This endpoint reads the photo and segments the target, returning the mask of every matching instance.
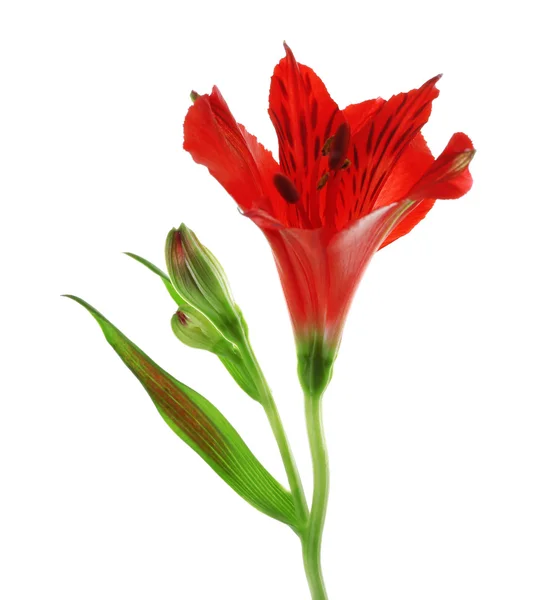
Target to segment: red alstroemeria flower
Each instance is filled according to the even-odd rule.
[[[307,66],[297,63],[291,50],[285,45],[286,55],[275,68],[270,87],[269,113],[279,139],[279,161],[235,120],[217,87],[208,95],[196,96],[184,123],[184,146],[198,164],[204,164],[235,200],[243,212],[260,227],[272,247],[298,343],[320,340],[323,349],[333,357],[338,346],[348,308],[364,269],[375,252],[410,231],[431,209],[436,199],[457,199],[470,189],[472,181],[468,166],[474,153],[472,142],[462,133],[455,133],[442,153],[435,161],[420,131],[430,116],[433,100],[437,97],[436,76],[415,90],[393,96],[387,101],[379,98],[352,105],[341,110],[331,98],[319,77]]]

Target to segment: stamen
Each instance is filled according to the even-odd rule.
[[[343,170],[347,169],[351,166],[351,162],[347,157],[341,166],[340,169]]]
[[[299,199],[299,194],[293,182],[287,177],[281,173],[276,173],[273,177],[273,181],[274,185],[279,193],[286,202],[290,204],[295,204]]]
[[[317,190],[321,190],[326,184],[328,180],[329,176],[329,172],[325,172],[318,181],[317,186]]]
[[[350,129],[348,124],[344,122],[338,128],[334,136],[334,137],[329,155],[329,169],[334,170],[340,168],[346,157],[349,146],[350,138]]]
[[[332,136],[328,138],[325,142],[321,152],[323,156],[327,156],[329,154],[334,138],[334,136]]]

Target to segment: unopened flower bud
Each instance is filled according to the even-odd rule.
[[[195,348],[207,350],[219,355],[226,354],[233,350],[234,345],[224,337],[220,331],[213,324],[209,319],[198,310],[192,306],[188,305],[180,308],[173,316],[171,322],[172,328],[174,333],[179,340],[188,346]]]
[[[209,250],[201,244],[196,235],[183,224],[178,230],[174,229],[169,233],[166,244],[166,262],[170,278],[173,285],[182,298],[200,312],[228,339],[235,342],[240,338],[243,326],[241,320],[241,313],[233,299],[225,273],[219,262]]]

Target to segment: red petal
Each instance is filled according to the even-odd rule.
[[[349,155],[354,167],[351,171],[351,177],[345,176],[342,194],[346,198],[352,198],[353,202],[347,202],[348,217],[354,219],[366,214],[378,206],[377,201],[381,192],[394,168],[406,149],[429,118],[433,101],[439,93],[435,85],[439,78],[438,76],[425,83],[421,88],[394,96],[384,103],[355,136],[353,146],[350,150]],[[384,196],[383,203],[388,204],[401,198],[394,197],[389,199]],[[421,175],[417,171],[416,178]]]
[[[379,194],[375,203],[375,208],[388,205],[394,202],[405,198],[409,191],[414,185],[428,170],[433,164],[435,160],[422,134],[418,133],[410,143],[399,159],[388,177]]]
[[[214,87],[211,94],[199,96],[189,110],[184,123],[184,147],[198,164],[205,165],[211,173],[243,209],[260,208],[268,208],[273,188],[273,175],[280,169],[269,151],[265,150],[261,144],[240,125],[236,122],[218,89]]]
[[[344,120],[343,114],[328,93],[321,79],[307,66],[297,63],[290,48],[285,44],[286,55],[275,68],[271,81],[269,113],[278,136],[280,164],[283,172],[295,185],[301,199],[294,209],[302,213],[310,226],[321,226],[320,211],[318,204],[317,184],[323,170],[327,169],[327,161],[322,155],[321,151],[327,139],[335,133]],[[299,226],[298,221],[293,221],[292,225]]]
[[[427,214],[435,204],[435,199],[426,199],[416,204],[396,226],[392,230],[380,247],[380,249],[390,244],[394,241],[410,232],[420,221],[424,219]]]
[[[258,215],[248,214],[262,230],[272,247],[296,336],[301,338],[315,332],[323,332],[332,348],[338,345],[349,306],[362,275],[368,263],[390,230],[408,207],[408,202],[404,201],[374,211],[341,231],[326,228],[314,229],[284,228],[264,220]]]
[[[418,201],[426,197],[433,197],[439,199],[457,199],[469,191],[472,185],[472,179],[469,169],[469,165],[475,153],[471,140],[464,133],[456,133],[452,137],[445,149],[425,174],[411,190],[407,197]]]
[[[344,115],[354,135],[364,126],[371,116],[377,112],[378,110],[385,102],[381,97],[376,99],[364,101],[360,103],[349,105],[343,110]]]
[[[387,205],[395,199],[399,200],[405,197],[409,190],[419,178],[424,175],[435,161],[421,133],[418,133],[397,162],[380,193],[376,202],[376,207]],[[435,199],[427,199],[415,206],[401,222],[395,227],[383,243],[381,247],[385,246],[411,231],[426,215],[435,203]]]
[[[468,166],[475,152],[471,141],[464,133],[456,133],[452,137],[444,151],[430,166],[410,191],[399,197],[405,197],[418,201],[407,215],[392,231],[381,246],[384,247],[412,230],[416,224],[422,220],[433,206],[436,199],[453,199],[458,198],[468,192],[472,185],[472,179]]]

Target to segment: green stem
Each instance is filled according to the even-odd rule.
[[[304,565],[309,586],[313,600],[327,600],[327,595],[322,573],[321,562],[321,545],[327,507],[329,488],[329,475],[328,458],[322,423],[322,393],[315,395],[311,394],[305,396],[305,408],[309,442],[312,457],[314,481],[314,488],[312,504],[307,528],[302,540]]]
[[[244,361],[250,372],[254,374],[260,395],[260,399],[265,411],[278,446],[287,476],[290,489],[293,495],[296,513],[301,526],[301,530],[305,528],[308,518],[309,512],[300,475],[285,432],[278,410],[267,382],[249,341],[246,335],[240,348]],[[301,535],[300,531],[296,532]]]

